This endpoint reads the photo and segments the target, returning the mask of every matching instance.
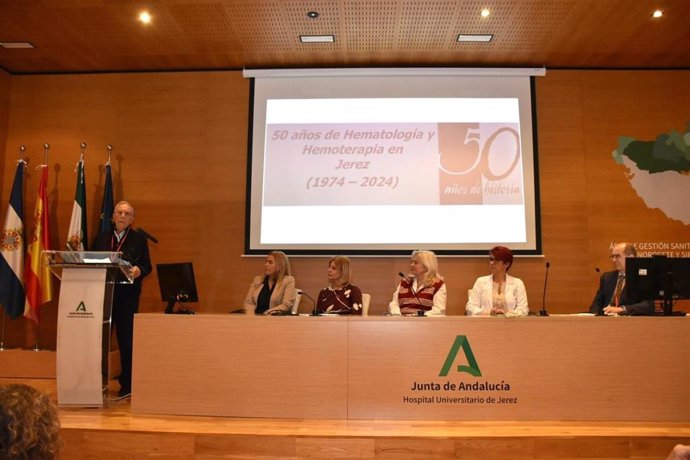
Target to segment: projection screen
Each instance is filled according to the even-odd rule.
[[[305,71],[244,71],[252,80],[245,247],[246,254],[261,254],[278,248],[292,254],[406,254],[415,249],[429,249],[441,254],[479,254],[498,244],[505,245],[522,254],[540,254],[540,242],[533,79],[540,69],[487,69],[489,74],[455,75],[464,69],[329,69]]]

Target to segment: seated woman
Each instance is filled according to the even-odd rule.
[[[272,251],[267,255],[264,265],[264,274],[254,278],[250,286],[243,304],[244,313],[260,315],[271,315],[290,314],[291,310],[296,298],[295,285],[295,280],[291,275],[289,261],[286,254],[280,251]]]
[[[321,314],[362,315],[362,294],[359,288],[351,284],[350,261],[347,257],[341,256],[335,256],[329,260],[327,275],[329,283],[328,287],[321,290],[318,296],[317,305],[317,313]]]
[[[411,256],[410,273],[400,282],[388,307],[389,313],[393,315],[411,315],[440,316],[445,315],[447,294],[445,283],[442,276],[438,273],[438,265],[436,255],[430,251],[414,251]]]
[[[506,274],[513,262],[513,253],[508,247],[496,246],[489,251],[489,265],[490,275],[479,277],[470,291],[466,309],[466,315],[501,315],[509,312],[513,315],[527,315],[529,312],[526,292],[524,283],[519,279]]]

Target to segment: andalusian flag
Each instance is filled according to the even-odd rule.
[[[72,212],[68,233],[68,237],[66,245],[67,250],[76,251],[86,251],[88,246],[87,229],[86,206],[84,165],[83,153],[77,165],[77,177],[75,197]]]
[[[113,186],[110,161],[105,165],[105,172],[106,176],[105,181],[105,186],[101,211],[99,229],[99,233],[108,232],[112,232],[114,227],[113,226],[112,218],[114,210]]]
[[[0,297],[0,303],[12,319],[19,317],[23,311],[25,296],[23,279],[24,273],[24,253],[25,247],[24,243],[23,214],[23,171],[26,163],[21,159],[18,163],[4,225],[0,238]]]
[[[26,260],[25,275],[26,301],[23,315],[38,324],[39,319],[40,307],[52,299],[52,280],[49,267],[42,261],[42,251],[50,249],[50,238],[47,196],[48,168],[47,164],[41,166],[43,167],[34,216],[34,225],[30,236]]]

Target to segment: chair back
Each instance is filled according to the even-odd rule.
[[[363,292],[362,297],[362,316],[368,316],[368,312],[371,300],[371,295]]]
[[[296,295],[292,308],[291,313],[294,315],[298,314],[298,311],[299,305],[301,301],[302,295],[302,291],[300,290],[296,290]]]

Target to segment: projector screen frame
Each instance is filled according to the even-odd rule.
[[[536,90],[535,77],[545,74],[541,69],[304,69],[283,69],[277,71],[280,76],[290,76],[293,71],[299,74],[314,72],[321,76],[350,74],[352,71],[361,71],[366,74],[379,75],[379,72],[398,75],[399,71],[408,72],[414,75],[435,75],[440,70],[442,75],[446,75],[443,70],[465,75],[462,71],[475,70],[469,75],[503,75],[502,71],[515,75],[529,75],[532,150],[532,184],[525,184],[526,187],[531,185],[534,195],[534,248],[526,249],[512,249],[516,255],[543,256],[542,249],[540,199],[538,149],[538,137],[536,106]],[[259,71],[245,71],[245,76],[249,78],[249,103],[246,198],[245,205],[245,256],[262,256],[274,250],[280,250],[290,255],[315,256],[330,256],[336,254],[356,256],[407,256],[413,249],[408,248],[396,248],[388,249],[383,245],[375,249],[353,249],[338,247],[329,247],[322,249],[295,249],[283,247],[261,248],[252,248],[250,235],[252,206],[253,141],[255,106],[255,73],[274,72],[276,70],[263,70]],[[501,245],[511,247],[511,243],[497,242],[486,243],[485,247],[469,249],[455,249],[431,248],[438,256],[475,256],[484,255],[492,246]],[[429,249],[421,245],[416,249]],[[355,72],[356,76],[362,74]]]

